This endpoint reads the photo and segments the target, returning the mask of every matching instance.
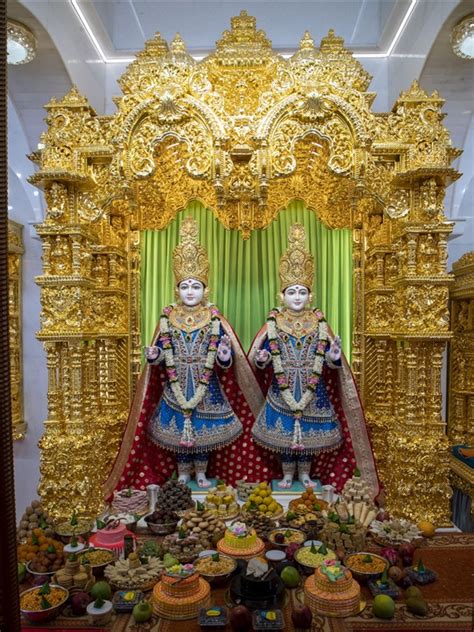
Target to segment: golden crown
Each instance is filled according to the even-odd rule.
[[[173,252],[173,272],[175,277],[176,285],[187,279],[192,278],[200,281],[206,286],[208,285],[209,263],[206,250],[198,243],[198,225],[195,219],[191,217],[186,217],[183,221],[180,228],[180,242],[175,248]]]
[[[291,226],[288,235],[288,247],[286,252],[281,256],[279,268],[280,281],[280,285],[282,293],[288,287],[296,284],[303,285],[311,290],[313,284],[314,270],[314,259],[310,252],[305,248],[306,233],[303,225],[296,223]]]

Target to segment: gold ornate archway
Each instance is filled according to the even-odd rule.
[[[161,229],[194,198],[203,201],[226,227],[241,231],[243,238],[268,224],[293,198],[301,198],[329,227],[351,227],[354,235],[354,315],[353,368],[359,382],[390,510],[399,515],[430,518],[443,523],[449,519],[448,453],[441,407],[440,377],[442,353],[450,336],[447,301],[450,278],[445,269],[447,239],[452,227],[443,214],[444,189],[458,174],[449,166],[458,153],[452,148],[440,111],[443,102],[436,93],[429,96],[415,83],[399,98],[390,114],[372,113],[374,94],[367,91],[371,77],[331,31],[318,48],[306,33],[296,54],[287,61],[276,54],[253,18],[242,11],[217,43],[215,52],[198,64],[189,56],[179,35],[169,45],[158,35],[149,41],[119,81],[123,95],[116,99],[117,114],[99,117],[75,88],[61,100],[48,103],[48,130],[42,138],[42,148],[32,156],[40,168],[30,181],[44,188],[48,207],[45,221],[36,228],[43,241],[43,273],[37,280],[41,288],[42,311],[40,337],[47,351],[49,408],[42,448],[40,493],[52,514],[66,516],[74,506],[81,513],[95,513],[101,506],[100,487],[115,454],[140,365],[139,296],[139,230],[146,228]]]

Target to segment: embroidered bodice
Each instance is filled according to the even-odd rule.
[[[200,328],[193,331],[187,331],[176,327],[170,324],[171,341],[178,380],[184,395],[189,400],[193,396],[197,388],[202,373],[204,369],[211,335],[211,325],[207,324]],[[232,410],[214,372],[211,378],[207,391],[204,397],[197,407],[197,411],[218,413]],[[169,382],[166,382],[163,395],[167,402],[174,407],[179,407]],[[220,336],[224,335],[221,327],[220,327]]]

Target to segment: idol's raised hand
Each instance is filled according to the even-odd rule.
[[[330,359],[334,362],[336,362],[340,360],[342,351],[341,346],[341,338],[337,335],[332,342],[328,351],[328,355]]]
[[[218,358],[221,363],[226,364],[230,361],[232,352],[230,339],[228,335],[223,335],[219,343],[217,350],[217,354]]]

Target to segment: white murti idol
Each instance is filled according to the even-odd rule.
[[[317,483],[310,477],[313,471],[324,484],[331,484],[340,490],[357,466],[371,485],[375,496],[378,490],[378,481],[364,417],[352,375],[341,351],[341,340],[333,335],[321,310],[311,307],[314,272],[314,259],[305,246],[305,228],[298,223],[290,227],[288,251],[281,257],[279,269],[282,307],[271,310],[264,326],[256,336],[248,357],[257,369],[268,372],[266,400],[252,430],[253,439],[265,449],[278,453],[284,477],[277,483],[282,489],[291,487],[296,475],[304,487],[313,487]]]

